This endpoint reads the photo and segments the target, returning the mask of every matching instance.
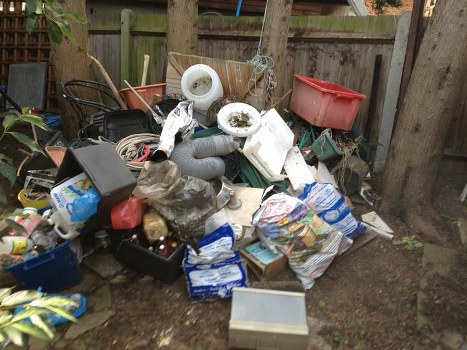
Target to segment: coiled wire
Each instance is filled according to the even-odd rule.
[[[122,139],[116,143],[115,148],[117,152],[120,156],[126,163],[130,170],[135,170],[140,171],[144,166],[144,162],[146,157],[142,157],[142,153],[146,154],[144,145],[150,144],[154,144],[148,148],[153,148],[160,143],[160,135],[149,133],[142,133],[140,134],[136,134],[130,135]]]

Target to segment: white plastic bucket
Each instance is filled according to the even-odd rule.
[[[203,64],[197,64],[189,67],[184,73],[181,80],[181,86],[183,94],[188,100],[194,101],[194,108],[201,111],[207,111],[208,109],[214,101],[223,96],[223,88],[218,75],[211,67]]]

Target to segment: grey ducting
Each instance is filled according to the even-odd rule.
[[[232,136],[228,135],[216,135],[183,142],[176,145],[169,159],[177,164],[181,171],[182,175],[188,175],[205,180],[209,180],[223,176],[225,172],[225,166],[224,162],[219,156],[227,155],[239,147],[238,143],[234,141]]]

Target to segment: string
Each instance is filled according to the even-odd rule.
[[[262,43],[265,21],[267,15],[268,3],[269,0],[267,0],[264,13],[260,35],[258,46],[256,54],[252,59],[246,62],[253,64],[254,68],[251,76],[249,81],[250,91],[249,91],[252,96],[258,97],[264,95],[264,93],[258,94],[253,93],[257,87],[257,82],[260,75],[263,74],[266,80],[266,93],[271,94],[277,84],[274,72],[272,68],[274,67],[274,60],[269,56],[262,56]]]

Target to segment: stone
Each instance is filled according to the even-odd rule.
[[[460,239],[463,246],[467,246],[467,218],[461,217],[460,217],[457,222],[457,225],[459,229]]]
[[[453,331],[446,330],[442,332],[440,342],[444,345],[446,349],[450,349],[455,350],[460,349],[463,343],[464,339],[464,337],[460,334],[454,331]]]
[[[451,270],[451,267],[455,261],[457,257],[457,253],[454,249],[444,248],[436,245],[425,243],[424,246],[423,252],[422,267],[426,270],[427,274],[438,274],[442,276],[448,276]]]
[[[307,321],[309,332],[309,337],[308,348],[314,349],[327,350],[332,350],[332,345],[326,342],[325,338],[319,335],[320,330],[325,326],[330,324],[316,318],[311,317],[307,317]]]
[[[66,291],[68,293],[86,293],[90,292],[102,284],[105,283],[101,278],[100,276],[99,276],[91,270],[87,268],[84,266],[85,267],[81,267],[81,268],[83,275],[83,281],[79,284],[71,288]]]
[[[29,337],[29,350],[42,350],[46,349],[49,344],[49,342],[48,341],[32,337]]]
[[[100,276],[105,279],[110,279],[121,272],[125,267],[119,262],[117,260],[112,254],[107,254],[103,255],[99,254],[95,254],[88,257],[84,260],[84,264],[95,272]]]
[[[104,285],[95,290],[88,298],[88,305],[94,312],[98,312],[106,309],[111,307],[111,292],[110,285],[108,284],[104,284]]]
[[[78,323],[71,325],[65,334],[64,339],[75,339],[86,332],[95,328],[105,323],[108,319],[114,315],[114,310],[105,310],[103,311],[89,314],[85,314],[84,316],[79,319]]]

